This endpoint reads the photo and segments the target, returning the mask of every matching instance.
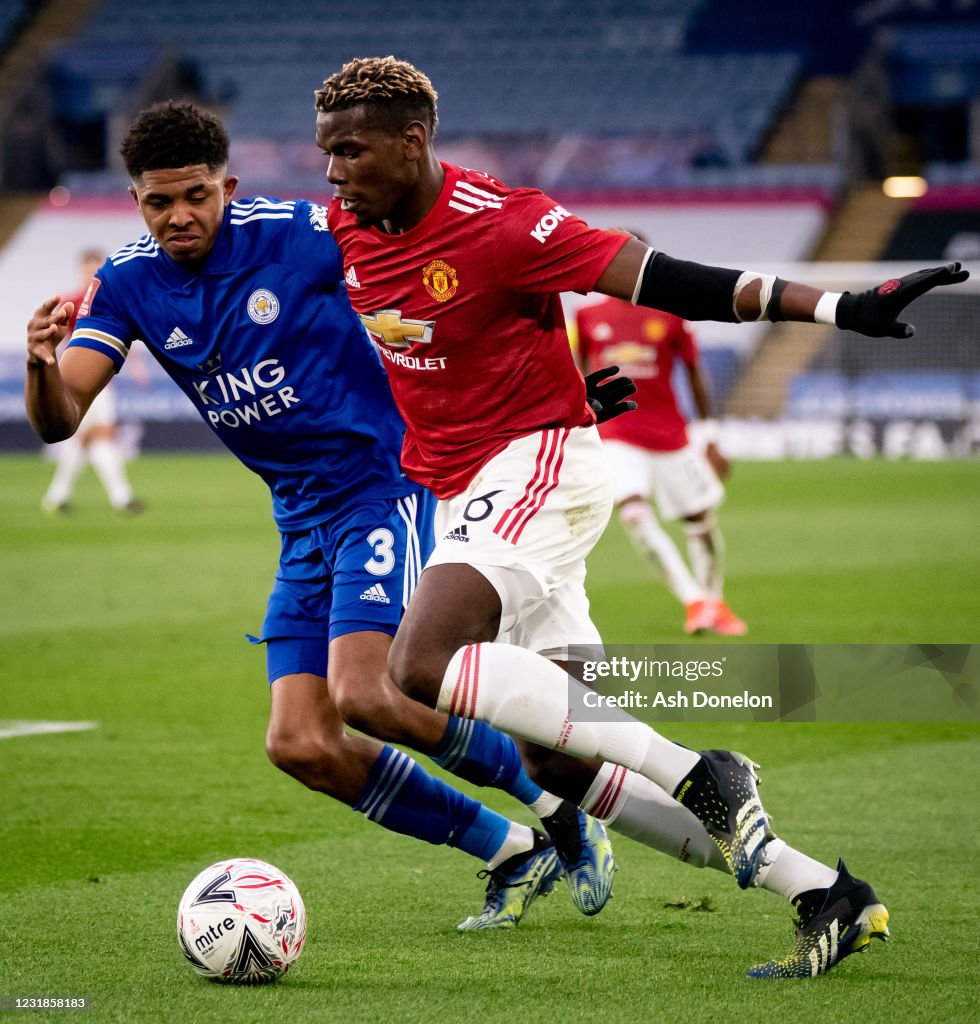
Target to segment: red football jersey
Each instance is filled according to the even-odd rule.
[[[388,372],[395,400],[407,426],[401,462],[406,473],[444,499],[462,492],[484,463],[515,439],[551,426],[579,427],[595,421],[585,401],[584,382],[570,351],[559,291],[590,291],[629,236],[591,228],[538,190],[510,188],[483,173],[444,164],[445,183],[435,204],[420,224],[402,235],[389,235],[373,228],[361,229],[336,199],[330,205],[327,223],[343,251],[349,295]]]
[[[63,297],[61,303],[72,302],[74,307],[73,313],[68,323],[66,333],[58,348],[59,356],[66,349],[86,298],[90,298],[100,283],[94,277],[91,285],[85,290]]]
[[[84,291],[73,294],[62,300],[63,303],[69,301],[73,303],[74,311],[68,325],[68,337],[74,331],[75,325],[79,317],[81,308],[92,289],[91,285]]]
[[[600,426],[602,436],[657,451],[674,451],[687,445],[686,425],[678,407],[672,383],[675,359],[679,358],[690,367],[698,361],[698,351],[692,331],[685,321],[671,314],[613,299],[606,299],[595,304],[580,308],[576,315],[580,355],[583,365],[590,370],[613,364],[620,366],[623,373],[633,379],[637,387],[635,411],[616,417]]]

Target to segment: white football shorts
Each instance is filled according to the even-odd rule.
[[[601,639],[590,617],[585,588],[585,559],[606,528],[612,508],[612,496],[601,439],[595,427],[547,429],[518,439],[484,465],[464,493],[438,503],[435,519],[436,547],[426,566],[460,562],[475,567],[495,587],[502,604],[500,631],[496,639],[555,657],[564,657],[563,651],[570,645],[596,647]]]
[[[111,383],[96,396],[85,415],[79,429],[83,431],[87,428],[116,425],[117,419],[117,410],[115,397]]]
[[[613,496],[617,504],[634,495],[655,500],[661,518],[670,521],[703,512],[719,506],[724,498],[724,487],[702,451],[693,445],[669,452],[656,452],[615,440],[605,441],[607,463],[612,479]]]

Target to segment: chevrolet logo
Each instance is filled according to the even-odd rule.
[[[372,339],[392,349],[402,350],[407,349],[414,343],[430,343],[435,321],[403,319],[400,310],[394,309],[378,310],[369,315],[360,314],[359,318]]]

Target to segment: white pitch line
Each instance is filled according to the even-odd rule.
[[[33,720],[15,720],[11,721],[0,721],[0,740],[23,736],[83,731],[97,728],[99,723],[95,721],[55,721]]]

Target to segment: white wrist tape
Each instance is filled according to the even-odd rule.
[[[760,312],[755,318],[750,318],[756,321],[761,321],[767,318],[769,304],[776,279],[775,275],[766,275],[748,271],[741,274],[736,283],[733,295],[733,310],[738,321],[743,323],[747,320],[740,315],[737,308],[739,297],[744,288],[755,281],[761,281],[759,298]]]
[[[720,436],[720,429],[718,421],[712,418],[700,421],[698,429],[699,436],[705,445],[717,444]]]
[[[814,312],[814,322],[827,325],[836,326],[836,311],[839,299],[841,298],[841,293],[825,292],[817,302]]]

